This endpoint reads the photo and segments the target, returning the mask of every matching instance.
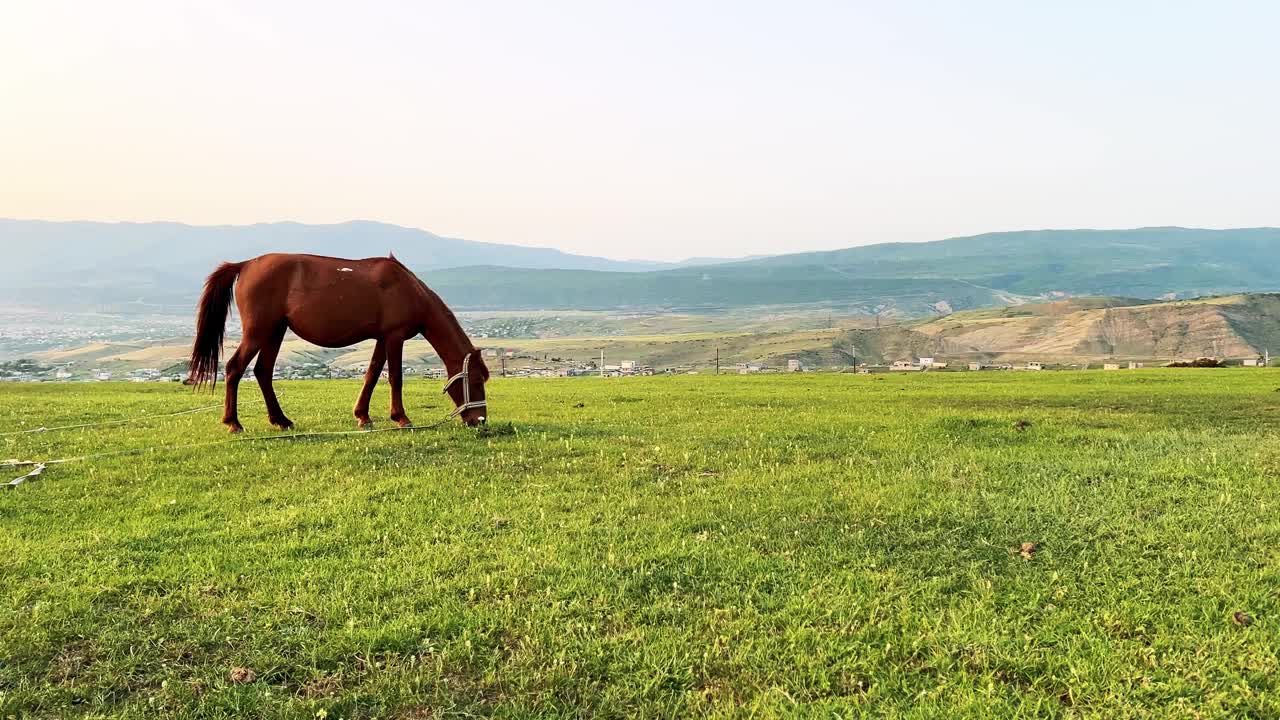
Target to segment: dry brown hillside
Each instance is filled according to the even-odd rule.
[[[1185,359],[1214,355],[1229,358],[1252,357],[1271,347],[1280,351],[1280,294],[1242,295],[1158,303],[1137,300],[1089,298],[962,313],[891,329],[851,332],[846,339],[857,346],[861,358],[885,362],[927,354],[954,359],[1074,361],[1113,358],[1151,361]]]

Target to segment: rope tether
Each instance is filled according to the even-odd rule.
[[[223,407],[222,404],[217,404],[157,415],[148,415],[139,417],[105,421],[93,423],[88,423],[48,427],[42,426],[37,428],[0,432],[0,437],[24,434],[38,433],[112,425],[125,424],[141,420],[173,417],[201,412]]]
[[[102,458],[141,454],[161,448],[171,450],[183,450],[247,442],[288,440],[301,438],[358,435],[386,432],[419,431],[433,429],[450,421],[457,413],[452,413],[430,424],[421,426],[397,426],[380,428],[338,431],[320,431],[258,436],[245,436],[216,441],[179,445],[154,446],[104,452],[51,460],[29,460],[11,459],[0,462],[0,466],[13,467],[33,467],[30,472],[3,485],[0,488],[13,489],[27,480],[38,476],[49,466]]]

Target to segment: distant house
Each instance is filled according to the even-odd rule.
[[[923,368],[908,360],[900,360],[894,362],[890,367],[890,371],[913,371],[920,370]]]
[[[968,364],[968,369],[971,371],[980,371],[983,367],[981,363],[977,362],[972,362]]]
[[[1249,358],[1243,359],[1242,365],[1246,367],[1265,367],[1265,362],[1263,358],[1259,356],[1259,357]]]
[[[1132,361],[1128,361],[1128,369],[1139,369],[1143,368],[1143,363]]]
[[[787,362],[787,372],[803,372],[804,369],[803,365],[799,359],[789,359]]]
[[[483,352],[483,357],[488,358],[498,358],[498,350],[494,348],[486,348]]]
[[[1103,370],[1121,370],[1120,365],[1117,363],[1104,363]]]
[[[1026,370],[1033,371],[1041,371],[1045,368],[1042,362],[1028,362],[1026,366]]]
[[[923,367],[929,367],[933,365],[936,360],[932,357],[920,357],[918,364]]]
[[[111,371],[98,371],[95,375],[95,379],[99,381],[107,381],[111,380],[112,376]]]

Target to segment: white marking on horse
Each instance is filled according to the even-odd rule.
[[[342,267],[344,268],[339,268],[339,272],[353,272],[353,269],[348,267]]]

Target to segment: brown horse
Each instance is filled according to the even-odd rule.
[[[233,292],[242,322],[242,341],[226,365],[226,391],[223,422],[231,432],[243,431],[237,412],[238,383],[255,356],[254,374],[262,391],[271,425],[288,430],[293,424],[282,412],[272,387],[273,368],[287,329],[314,345],[337,348],[373,338],[377,342],[353,413],[360,427],[370,427],[369,400],[386,362],[391,390],[391,418],[403,428],[412,425],[402,405],[402,354],[405,341],[422,333],[442,360],[450,376],[444,388],[456,405],[455,413],[470,427],[485,422],[486,407],[484,385],[490,375],[479,353],[445,303],[395,257],[354,260],[299,254],[269,254],[239,263],[223,263],[206,280],[198,308],[196,337],[192,349],[189,383],[216,383],[226,320]]]

